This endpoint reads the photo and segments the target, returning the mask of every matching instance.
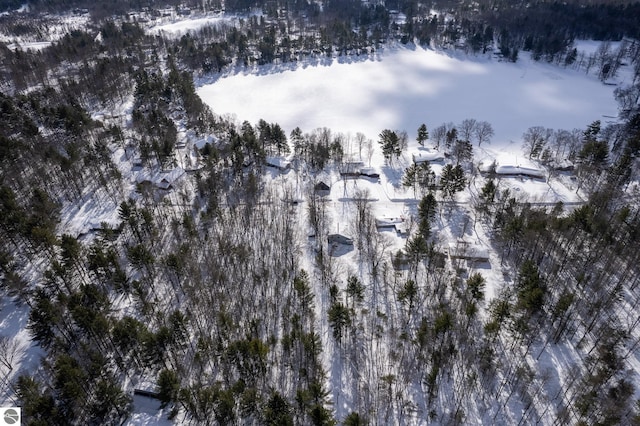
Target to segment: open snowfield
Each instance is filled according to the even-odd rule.
[[[272,67],[259,68],[257,73],[231,75],[200,87],[197,94],[218,114],[235,114],[239,120],[278,122],[287,132],[298,125],[304,132],[320,127],[328,127],[335,131],[355,133],[360,131],[375,140],[382,129],[406,130],[412,138],[421,122],[432,128],[446,122],[458,123],[466,118],[488,121],[494,127],[495,135],[492,140],[494,146],[504,146],[513,140],[519,149],[522,132],[532,126],[569,129],[583,128],[593,121],[617,115],[617,106],[613,96],[614,86],[604,85],[593,76],[530,60],[524,52],[516,64],[508,63],[489,58],[459,58],[419,47],[390,47],[371,60],[355,61],[336,58],[318,66],[303,65],[280,72]]]

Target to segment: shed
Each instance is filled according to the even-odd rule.
[[[340,234],[329,234],[327,238],[328,239],[328,243],[332,245],[336,244],[347,245],[353,245],[353,240],[350,238]]]
[[[314,186],[314,191],[317,193],[328,192],[330,191],[330,187],[325,183],[321,181]]]

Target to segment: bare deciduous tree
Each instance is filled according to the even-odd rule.
[[[459,131],[459,135],[463,140],[470,141],[472,136],[475,132],[477,120],[470,118],[462,121],[458,127]]]
[[[478,141],[478,146],[482,146],[482,143],[489,142],[494,135],[494,130],[492,126],[489,122],[485,121],[481,121],[476,124],[475,131],[475,135]]]
[[[20,346],[18,342],[15,338],[11,338],[7,336],[0,336],[0,363],[4,366],[10,371],[12,370],[18,354],[20,350]]]
[[[436,143],[436,149],[439,149],[441,144],[445,141],[447,132],[447,126],[444,124],[439,126],[432,130],[431,135],[432,140]]]
[[[363,133],[359,132],[357,132],[355,137],[358,148],[359,158],[362,159],[362,150],[366,143],[366,137]]]
[[[528,129],[523,135],[523,148],[527,154],[529,158],[533,158],[538,156],[542,151],[549,139],[552,131],[551,129],[547,129],[541,126],[533,126]]]

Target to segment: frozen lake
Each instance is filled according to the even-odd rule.
[[[198,94],[218,114],[235,114],[240,121],[246,120],[255,123],[262,118],[269,122],[277,122],[288,132],[298,125],[305,132],[321,127],[352,134],[362,132],[375,140],[382,129],[406,130],[413,139],[419,125],[424,122],[430,129],[445,122],[459,123],[466,118],[489,121],[496,132],[491,142],[496,146],[520,141],[522,133],[531,126],[571,129],[582,128],[598,118],[604,122],[617,115],[617,105],[613,97],[614,86],[604,85],[593,76],[543,63],[532,62],[524,53],[516,64],[485,58],[461,59],[430,50],[400,47],[388,49],[374,60],[342,62],[337,58],[325,65],[300,65],[294,70],[274,71],[273,67],[260,67],[257,73],[230,75],[198,88]]]

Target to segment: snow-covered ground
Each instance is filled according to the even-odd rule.
[[[321,127],[352,134],[362,132],[375,141],[382,128],[408,130],[411,140],[420,124],[425,122],[430,129],[446,122],[458,123],[467,117],[490,122],[496,133],[491,143],[476,149],[476,158],[503,159],[503,165],[522,164],[521,135],[529,127],[538,125],[553,128],[584,128],[592,121],[617,115],[617,107],[612,95],[614,88],[582,73],[532,61],[524,53],[516,65],[487,58],[461,58],[420,48],[390,47],[371,60],[335,58],[322,65],[301,64],[294,70],[279,71],[276,67],[261,67],[256,74],[238,74],[220,78],[215,83],[201,86],[197,93],[219,114],[235,114],[239,120],[278,122],[287,132],[299,125],[305,132]],[[353,219],[356,199],[366,193],[375,217],[390,223],[416,215],[417,203],[414,191],[400,186],[402,170],[413,161],[412,152],[421,152],[412,139],[408,151],[391,167],[387,166],[378,149],[369,165],[381,180],[366,178],[342,181],[334,169],[319,176],[331,187],[327,201],[332,232],[353,236]],[[490,230],[474,218],[472,194],[484,182],[479,178],[476,186],[456,196],[457,203],[442,203],[433,228],[440,249],[462,240],[483,249],[491,246]],[[551,180],[507,177],[498,181],[499,190],[509,188],[517,199],[539,202],[581,202],[579,198],[561,177]],[[117,222],[117,205],[105,195],[101,198],[94,197],[63,211],[64,230],[75,235],[85,233],[104,222]],[[23,370],[35,365],[40,354],[29,342],[25,327],[27,312],[25,307],[9,307],[5,299],[1,309],[9,319],[0,323],[0,336],[7,336],[19,343],[17,351]],[[479,272],[487,279],[486,300],[492,300],[514,275],[495,252],[489,251],[489,262],[469,263],[469,272]],[[134,412],[127,425],[171,424],[157,402],[137,395],[134,399]],[[156,26],[153,31],[176,34],[218,22],[212,16]],[[407,237],[393,229],[381,229],[389,254],[404,247]],[[329,388],[339,390],[333,396],[337,414],[341,419],[353,408],[340,399],[342,382],[332,375]],[[358,270],[357,252],[351,247],[334,255],[347,272]],[[131,183],[129,191],[133,191],[134,173],[122,148],[112,154]],[[331,353],[328,324],[323,320],[324,365],[342,362]],[[549,349],[542,361],[552,363],[560,350],[553,352]],[[109,116],[131,113],[130,102]],[[281,176],[294,186],[294,172]],[[481,424],[483,419],[469,416],[469,421]],[[505,151],[515,157],[514,161],[505,160]],[[186,140],[187,129],[179,128]],[[301,261],[311,265],[309,258]],[[106,112],[95,113],[104,117]]]
[[[603,41],[589,40],[575,40],[573,44],[579,53],[581,52],[587,55],[593,54],[597,52],[603,45]],[[622,42],[616,41],[604,42],[609,46],[610,50],[615,50],[619,48]]]
[[[392,47],[370,60],[333,58],[320,65],[301,64],[285,70],[274,67],[263,67],[248,73],[227,76],[200,87],[197,93],[219,114],[229,114],[254,123],[261,119],[279,123],[287,132],[297,126],[308,132],[320,126],[346,133],[362,132],[374,141],[384,128],[407,130],[411,140],[409,149],[389,168],[378,149],[368,165],[381,175],[379,180],[365,178],[342,181],[335,171],[319,177],[332,188],[326,200],[330,219],[330,232],[355,237],[353,223],[355,200],[365,194],[378,223],[391,223],[393,218],[416,218],[417,202],[414,192],[400,185],[402,172],[413,160],[411,153],[419,149],[414,141],[416,129],[423,122],[431,129],[445,122],[459,123],[466,118],[489,121],[495,130],[492,142],[481,147],[474,146],[475,160],[486,159],[504,167],[544,170],[537,164],[526,159],[522,150],[522,134],[532,125],[560,129],[584,128],[596,119],[605,123],[617,115],[617,105],[613,96],[614,85],[604,85],[594,77],[580,72],[533,61],[524,53],[516,65],[487,58],[462,58],[419,48]],[[473,205],[478,190],[485,182],[481,175],[470,183],[469,190],[457,195],[455,203],[441,201],[433,229],[438,249],[443,250],[463,244],[488,254],[487,262],[455,261],[454,266],[466,268],[468,274],[479,272],[486,280],[486,303],[479,313],[484,316],[489,302],[513,282],[517,274],[492,247],[492,230],[476,216]],[[517,200],[549,205],[562,201],[570,208],[583,202],[568,174],[552,177],[533,178],[507,175],[497,179],[498,191],[508,190]],[[527,361],[542,371],[550,367],[555,373],[554,379],[547,389],[549,393],[562,383],[571,364],[580,357],[572,349],[558,344],[539,351],[540,359]],[[337,416],[341,420],[350,410],[350,395],[339,374],[330,374],[329,383]],[[358,252],[351,246],[340,246],[333,256],[344,271],[358,271]],[[389,225],[380,229],[385,241],[387,256],[403,248],[408,238]],[[323,323],[324,363],[332,373],[340,362],[333,351],[327,323]],[[487,414],[469,413],[468,424],[486,424],[490,419]],[[524,409],[518,402],[511,401],[503,419]],[[578,49],[597,49],[594,43],[577,43]],[[291,172],[287,177],[292,183],[296,180]]]
[[[7,297],[1,297],[0,302],[0,342],[0,367],[0,401],[4,407],[16,404],[14,389],[11,384],[22,374],[26,372],[35,372],[38,368],[42,357],[46,355],[44,351],[31,340],[30,332],[26,329],[29,315],[29,307],[25,305],[16,305],[14,299]]]
[[[6,43],[8,48],[14,50],[19,47],[23,50],[41,50],[49,46],[54,42],[59,40],[67,34],[74,30],[82,29],[86,27],[90,19],[89,15],[77,15],[69,14],[52,17],[48,17],[48,19],[41,22],[35,22],[34,25],[39,31],[25,36],[17,36],[0,33],[0,42]]]
[[[240,21],[248,18],[252,16],[261,16],[262,11],[256,10],[244,15],[227,14],[217,12],[191,15],[187,18],[176,16],[172,13],[170,17],[164,17],[155,21],[148,27],[147,32],[150,34],[159,34],[169,38],[178,38],[188,33],[192,33],[206,27],[219,26],[223,24],[230,25],[239,25]]]
[[[613,96],[614,86],[601,84],[595,77],[572,70],[533,61],[524,52],[517,63],[500,62],[494,58],[484,57],[461,58],[419,47],[389,47],[372,60],[334,58],[325,64],[314,66],[302,64],[296,68],[280,71],[275,67],[261,67],[257,73],[231,75],[200,87],[197,94],[218,114],[235,114],[239,120],[257,121],[262,118],[270,122],[278,122],[287,132],[298,126],[305,132],[320,127],[328,127],[335,131],[354,134],[360,131],[376,141],[380,131],[386,128],[405,130],[412,138],[421,122],[432,128],[446,122],[458,123],[466,118],[488,121],[496,131],[491,143],[500,147],[514,140],[519,149],[522,132],[532,126],[569,129],[583,128],[598,118],[605,121],[617,115],[617,106]]]
[[[133,398],[133,412],[131,416],[124,425],[129,426],[151,425],[162,426],[168,426],[174,424],[173,422],[167,419],[167,413],[163,410],[159,408],[160,402],[154,399],[148,397],[135,395]]]
[[[196,31],[207,26],[216,26],[223,22],[232,22],[231,18],[224,17],[216,15],[217,16],[202,17],[186,20],[173,20],[165,22],[153,26],[147,31],[152,34],[163,34],[170,37],[179,37],[192,31]]]

